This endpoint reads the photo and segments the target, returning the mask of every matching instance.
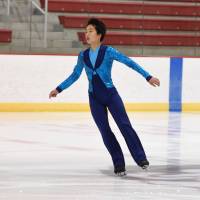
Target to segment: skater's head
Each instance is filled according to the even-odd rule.
[[[105,36],[106,32],[106,27],[104,23],[98,19],[94,18],[92,18],[88,20],[86,27],[86,35],[85,33],[87,43],[90,45],[94,43],[102,42]]]

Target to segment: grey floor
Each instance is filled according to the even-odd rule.
[[[54,199],[58,200],[62,199],[69,200],[132,200],[136,199],[165,200],[200,200],[200,113],[139,113],[129,113],[130,119],[142,142],[151,165],[148,171],[144,171],[137,166],[133,160],[119,131],[111,117],[110,120],[111,126],[117,137],[122,147],[126,160],[127,176],[122,178],[114,176],[113,169],[110,157],[104,146],[100,135],[89,113],[0,113],[0,200],[49,200]]]

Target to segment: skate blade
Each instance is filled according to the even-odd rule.
[[[115,174],[117,175],[115,176],[122,177],[123,177],[127,175],[126,172],[120,172]]]
[[[148,169],[149,165],[145,165],[141,167],[143,168],[142,169],[146,171],[148,171]]]

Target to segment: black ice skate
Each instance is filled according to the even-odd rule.
[[[148,160],[144,160],[142,161],[138,164],[143,170],[144,168],[146,171],[149,166],[149,161]]]
[[[125,167],[115,167],[114,170],[114,172],[116,175],[121,177],[126,176],[126,171]]]

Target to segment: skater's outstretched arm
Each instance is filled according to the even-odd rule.
[[[117,50],[117,49],[110,47],[109,48],[109,53],[110,55],[113,59],[114,60],[118,61],[124,64],[133,69],[142,75],[149,83],[150,84],[155,87],[155,86],[159,86],[160,84],[160,82],[158,78],[152,76],[146,71],[138,64],[128,57],[122,53]]]
[[[54,97],[56,97],[58,93],[62,92],[63,90],[68,88],[69,87],[76,81],[77,81],[81,74],[83,69],[83,62],[82,53],[80,53],[78,57],[78,60],[76,66],[75,66],[73,71],[71,75],[59,85],[55,88],[57,89],[52,90],[49,95],[49,98]]]

